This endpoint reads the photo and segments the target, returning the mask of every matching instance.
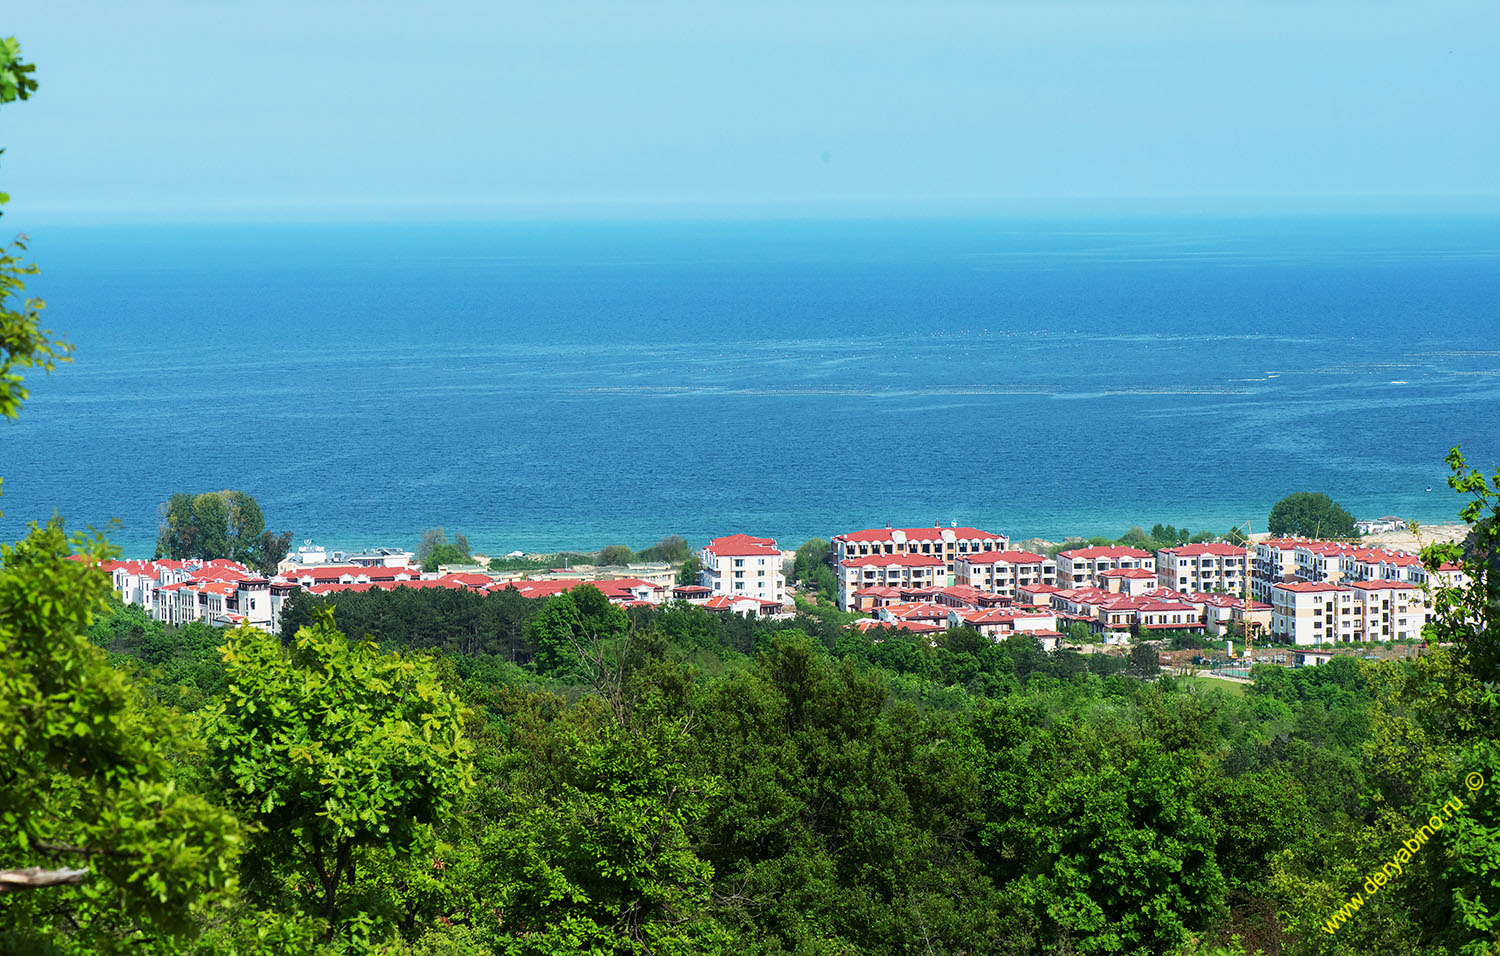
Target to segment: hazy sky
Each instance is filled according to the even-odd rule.
[[[0,109],[1,185],[14,196],[8,227],[28,222],[253,219],[396,219],[639,214],[843,215],[1122,209],[1500,209],[1500,1],[1298,0],[883,2],[726,2],[363,0],[44,0],[7,6],[0,34],[18,36],[42,86],[35,99]]]

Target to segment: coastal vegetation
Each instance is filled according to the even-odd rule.
[[[650,546],[638,552],[625,545],[609,545],[594,553],[564,552],[490,558],[488,568],[493,571],[521,571],[581,565],[616,566],[638,563],[664,563],[685,567],[687,563],[692,562],[691,576],[681,583],[691,583],[696,580],[697,560],[688,541],[680,535],[668,535]]]
[[[474,561],[469,544],[465,535],[458,533],[450,542],[442,526],[424,531],[414,558],[424,571],[435,571],[440,565],[469,564]]]
[[[831,542],[821,538],[811,538],[796,549],[788,581],[806,585],[820,600],[830,603],[836,602],[837,580],[831,568]]]
[[[1273,506],[1267,521],[1267,531],[1274,537],[1291,536],[1330,539],[1357,539],[1359,536],[1354,516],[1323,493],[1297,492],[1282,499]]]
[[[227,559],[255,567],[263,573],[273,573],[290,548],[292,535],[290,531],[278,533],[266,531],[263,511],[253,497],[241,491],[226,490],[195,495],[176,493],[160,506],[161,517],[155,558],[216,560]]]
[[[1053,558],[1065,551],[1096,546],[1127,546],[1154,553],[1159,550],[1181,545],[1230,540],[1235,531],[1222,535],[1205,530],[1193,532],[1185,525],[1181,528],[1157,522],[1149,532],[1141,526],[1133,526],[1118,538],[1111,538],[1101,535],[1088,538],[1070,538],[1060,543],[1051,543],[1046,549]]]

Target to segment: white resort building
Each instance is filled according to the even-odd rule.
[[[744,534],[735,535],[713,539],[701,551],[700,584],[716,595],[741,596],[782,604],[786,601],[785,579],[782,566],[783,558],[773,539],[752,537]]]

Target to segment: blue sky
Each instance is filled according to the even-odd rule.
[[[467,219],[631,215],[923,215],[1139,211],[1500,211],[1500,3],[1301,0],[882,2],[581,2],[257,0],[44,0],[7,10],[0,33],[17,35],[42,84],[36,99],[0,111],[1,183],[15,198],[6,222]]]

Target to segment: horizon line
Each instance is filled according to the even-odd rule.
[[[145,207],[124,205],[111,208],[11,201],[4,213],[11,222],[24,221],[32,227],[90,226],[478,224],[620,222],[818,222],[1160,219],[1484,218],[1500,217],[1500,193],[1486,194],[1388,194],[1140,196],[932,197],[917,199],[757,199],[751,200],[683,199],[540,201],[513,200],[372,202],[361,200],[269,204],[176,202]]]

